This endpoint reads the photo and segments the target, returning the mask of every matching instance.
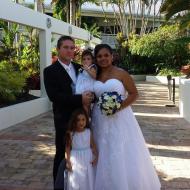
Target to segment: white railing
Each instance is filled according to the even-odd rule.
[[[51,106],[46,94],[43,81],[43,69],[47,66],[51,64],[51,38],[52,34],[64,35],[68,35],[74,38],[83,40],[87,42],[91,45],[101,43],[99,39],[92,37],[89,32],[85,30],[56,19],[44,14],[35,11],[18,4],[14,3],[10,0],[0,0],[0,20],[3,20],[33,27],[39,29],[40,57],[40,66],[41,88],[41,98],[24,103],[0,109],[0,129],[2,129],[23,121],[30,118],[45,112],[49,110]]]

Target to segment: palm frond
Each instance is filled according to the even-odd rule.
[[[177,13],[187,10],[190,10],[190,1],[188,0],[174,0],[176,1],[170,0],[165,0],[162,5],[160,11],[160,12],[165,14],[166,21],[167,20],[168,20],[174,15]]]
[[[182,16],[178,19],[180,22],[180,29],[184,29],[188,27],[190,27],[190,12],[188,12],[188,13]]]

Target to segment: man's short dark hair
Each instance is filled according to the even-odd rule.
[[[72,37],[68,36],[62,36],[58,39],[57,44],[57,45],[58,50],[61,46],[63,41],[69,40],[73,42],[74,43],[75,43],[74,39]]]

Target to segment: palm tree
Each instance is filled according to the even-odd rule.
[[[44,5],[43,7],[44,0],[34,0],[34,9],[39,12],[43,13],[44,11]]]
[[[97,23],[95,23],[91,26],[89,26],[85,23],[83,23],[84,29],[90,32],[90,34],[94,36],[95,37],[100,38],[101,36],[101,32],[99,32],[99,26],[98,28]]]
[[[54,12],[54,16],[59,19],[63,20],[73,25],[79,26],[80,28],[81,24],[81,6],[86,2],[92,2],[97,4],[98,2],[98,0],[51,0],[51,4],[53,5]]]
[[[190,2],[187,0],[174,0],[176,1],[170,0],[165,0],[162,5],[160,11],[165,14],[165,16],[167,20],[171,18],[171,17],[177,13],[188,10],[190,10]]]
[[[140,14],[141,20],[141,30],[140,34],[143,35],[146,31],[146,30],[148,23],[148,16],[145,16],[145,11],[147,15],[149,15],[153,6],[155,6],[158,1],[158,0],[112,0],[106,0],[106,4],[111,6],[114,12],[114,15],[115,19],[120,31],[124,37],[128,37],[131,33],[135,33],[137,22],[137,18]],[[104,6],[105,5],[101,2],[102,9],[106,18],[106,12]],[[128,15],[126,14],[127,12],[128,9]],[[155,13],[154,17],[156,15],[156,11]]]
[[[75,19],[74,21],[75,17],[75,12],[72,12],[75,10],[73,10],[75,6],[74,7],[75,2],[74,1],[76,0],[52,0],[51,3],[53,6],[53,11],[54,17],[56,17],[58,19],[62,20],[71,24],[75,25]]]
[[[160,12],[164,14],[167,21],[173,16],[177,14],[177,13],[179,14],[175,17],[181,22],[181,27],[184,28],[188,26],[190,26],[190,4],[189,0],[174,0],[176,1],[170,0],[164,0],[164,1],[161,7]]]

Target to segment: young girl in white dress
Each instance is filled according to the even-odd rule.
[[[66,190],[94,190],[94,184],[95,174],[94,165],[96,165],[98,157],[98,152],[97,154],[96,146],[94,142],[93,137],[89,128],[88,127],[88,117],[84,109],[77,109],[73,114],[70,121],[69,125],[69,129],[67,133],[66,140],[66,166],[69,172],[68,171],[67,183],[66,181],[67,186]]]
[[[78,94],[82,94],[84,92],[94,92],[94,84],[96,77],[97,72],[96,65],[92,62],[94,62],[94,58],[92,52],[88,50],[84,50],[81,57],[82,64],[82,68],[79,74],[77,79],[75,93]],[[88,115],[89,115],[90,109],[90,105],[89,107],[85,106],[82,108],[84,108]]]

